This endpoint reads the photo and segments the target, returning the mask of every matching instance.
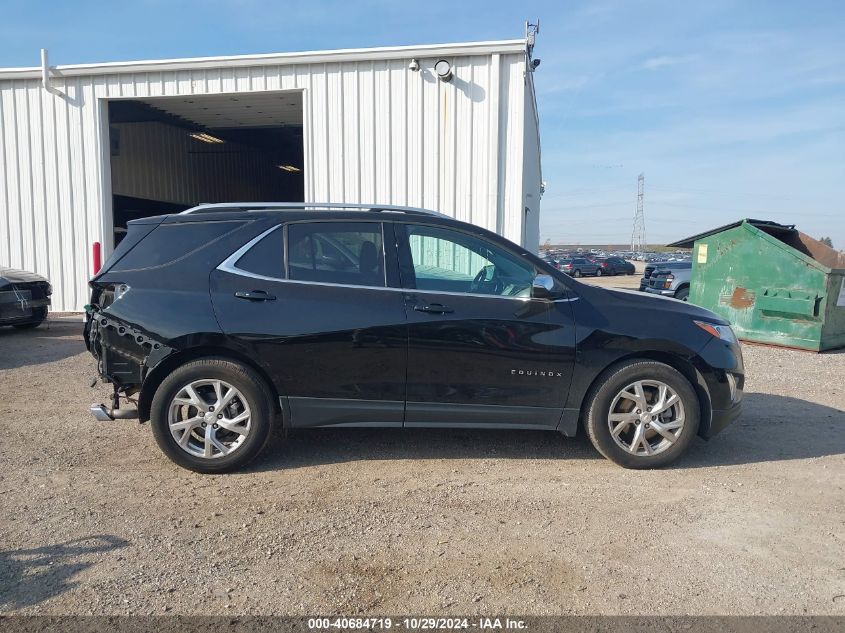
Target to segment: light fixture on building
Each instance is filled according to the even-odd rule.
[[[198,132],[189,133],[189,136],[197,140],[207,143],[214,144],[218,144],[225,143],[225,141],[221,139],[206,133]]]
[[[277,165],[278,168],[287,172],[301,172],[300,168],[296,167],[292,165]]]
[[[453,72],[451,63],[445,59],[441,59],[435,63],[434,68],[435,73],[441,81],[448,82],[453,78]]]
[[[414,72],[416,72],[420,70],[420,68],[418,60],[414,58],[413,60],[412,58],[409,64],[408,69]]]

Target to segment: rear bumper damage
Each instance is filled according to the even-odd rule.
[[[171,347],[165,345],[141,330],[93,308],[89,308],[85,329],[85,341],[88,349],[97,361],[97,370],[101,381],[113,384],[114,389],[111,408],[101,404],[91,404],[90,411],[97,421],[111,421],[119,419],[136,419],[140,416],[135,408],[120,408],[120,396],[128,399],[139,391],[149,370],[174,351]]]
[[[89,313],[86,329],[87,346],[98,362],[98,372],[104,381],[112,383],[124,389],[130,390],[141,385],[148,369],[154,366],[164,358],[173,352],[173,349],[163,344],[137,328],[105,314],[100,311]]]

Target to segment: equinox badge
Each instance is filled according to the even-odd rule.
[[[544,377],[562,377],[562,373],[558,371],[526,370],[521,370],[513,369],[509,372],[513,375],[537,376]]]

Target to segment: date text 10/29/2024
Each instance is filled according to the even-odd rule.
[[[404,617],[400,618],[378,617],[316,617],[307,619],[307,627],[311,630],[387,630],[391,629],[416,630],[467,630],[471,629],[488,630],[525,630],[527,627],[525,621],[519,619],[490,617],[465,618],[457,617],[446,618],[430,617]]]

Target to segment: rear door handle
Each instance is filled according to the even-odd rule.
[[[451,313],[455,311],[448,306],[442,304],[436,303],[431,304],[415,305],[413,310],[433,314],[442,314]]]
[[[260,290],[255,290],[253,291],[237,291],[234,296],[237,298],[253,301],[271,301],[276,299],[276,297],[267,293],[266,291]]]

